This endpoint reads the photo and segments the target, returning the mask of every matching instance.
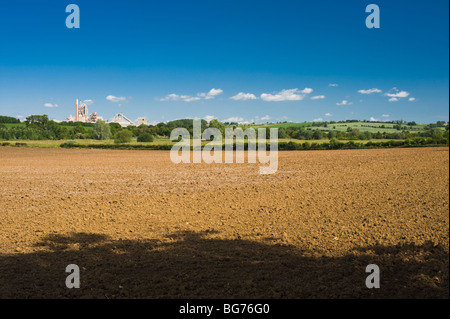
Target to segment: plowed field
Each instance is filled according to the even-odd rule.
[[[273,175],[259,175],[259,164],[172,164],[168,152],[149,151],[79,150],[0,147],[0,298],[449,298],[449,149],[445,148],[279,152],[279,170]],[[66,289],[66,267],[69,263],[80,266],[81,289]],[[369,263],[380,267],[380,289],[368,289],[365,284]]]

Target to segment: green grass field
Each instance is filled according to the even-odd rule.
[[[2,141],[4,142],[8,142],[12,144],[19,143],[25,143],[29,146],[33,147],[54,148],[59,148],[61,144],[72,141],[76,143],[76,144],[85,145],[95,144],[100,145],[104,144],[108,145],[115,144],[114,139],[106,140],[84,139],[70,139],[68,140],[16,140]],[[149,145],[172,145],[176,143],[166,138],[159,138],[154,140],[154,142],[137,142],[135,137],[130,144]]]
[[[26,127],[26,124],[24,123],[0,123],[0,128],[2,125],[8,128],[17,127]],[[74,128],[75,126],[66,125],[62,125],[60,126],[66,128],[70,130]],[[92,127],[83,127],[87,130],[90,131],[94,128]]]
[[[115,143],[113,139],[107,140],[81,139],[74,139],[72,140],[19,140],[1,141],[4,142],[10,143],[10,145],[14,145],[17,143],[24,143],[29,147],[52,148],[59,148],[61,144],[69,142],[74,142],[80,145],[114,145]],[[137,142],[135,138],[131,142],[126,144],[133,145],[174,145],[176,142],[171,141],[166,138],[158,138],[151,142]],[[290,139],[284,138],[277,141],[280,143],[292,142],[297,143],[303,143],[307,142],[311,144],[313,143],[320,144],[325,143],[329,143],[329,139],[315,140],[304,140]],[[371,140],[354,141],[356,142],[365,144],[370,141],[375,142],[385,142],[390,140],[380,139],[373,139]],[[216,143],[206,141],[202,141],[202,145],[210,144],[213,145]],[[345,143],[349,141],[347,141],[340,141]],[[218,143],[219,145],[222,143]],[[192,139],[191,142],[192,145]]]
[[[7,127],[5,128],[20,127],[26,127],[26,124],[24,123],[0,123],[0,127],[3,126]]]
[[[297,127],[295,128],[304,127],[308,127],[312,126],[312,123],[306,122],[302,122],[304,123],[285,123],[273,124],[257,125],[253,127],[267,127],[278,128],[282,128]]]
[[[395,124],[393,124],[382,122],[358,122],[340,123],[330,124],[326,127],[322,127],[312,126],[312,123],[308,122],[302,123],[286,123],[274,124],[258,125],[252,126],[256,128],[259,127],[284,128],[296,127],[295,128],[303,127],[307,129],[315,130],[318,129],[324,131],[336,130],[337,131],[347,131],[348,127],[350,127],[353,129],[357,129],[363,132],[367,131],[371,133],[392,133],[399,132],[395,127],[394,129]],[[424,132],[427,125],[425,124],[418,124],[413,126],[408,126],[408,131],[413,132]],[[439,128],[444,132],[445,128]]]

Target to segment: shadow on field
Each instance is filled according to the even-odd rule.
[[[228,240],[214,239],[214,232],[181,232],[170,235],[164,243],[157,240],[138,241],[128,240],[113,240],[103,235],[76,233],[69,236],[53,235],[45,237],[38,245],[46,250],[41,252],[0,256],[0,298],[448,298],[448,255],[444,250],[429,243],[419,246],[412,245],[388,247],[378,246],[361,248],[343,257],[335,258],[326,257],[316,258],[309,253],[290,246],[277,246],[243,240]],[[376,263],[381,268],[381,289],[369,289],[365,287],[366,265]],[[68,264],[77,264],[81,271],[81,289],[69,289],[65,287],[65,269]]]

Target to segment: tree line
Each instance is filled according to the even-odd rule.
[[[7,116],[1,116],[0,114],[0,123],[12,123],[17,124],[15,123],[20,123],[20,120],[16,118]]]
[[[333,140],[331,139],[344,140],[355,140],[353,141],[361,140],[384,139],[401,140],[419,137],[430,137],[436,139],[448,139],[449,135],[448,129],[444,131],[438,127],[425,128],[425,130],[421,132],[412,132],[406,129],[401,131],[391,132],[384,132],[378,131],[377,133],[373,133],[355,128],[348,127],[346,131],[341,131],[333,129],[327,130],[323,130],[300,127],[289,127],[287,128],[279,128],[278,133],[279,138],[289,138],[303,140],[319,140],[326,139]]]
[[[8,123],[16,124],[21,123],[18,119],[0,115],[0,139],[5,140],[53,140],[86,139],[108,140],[113,139],[118,143],[129,143],[134,137],[139,142],[152,142],[157,136],[168,138],[174,128],[185,128],[193,136],[193,119],[181,119],[153,125],[146,125],[122,127],[117,123],[107,123],[101,120],[94,123],[70,122],[56,122],[48,119],[48,115],[31,115],[24,120],[24,125],[20,125],[8,127],[3,124]],[[396,140],[411,140],[417,138],[428,138],[439,144],[448,144],[449,136],[448,126],[443,121],[425,126],[424,131],[414,132],[409,129],[415,122],[392,121],[391,124],[398,125],[401,129],[394,132],[381,132],[373,133],[360,129],[348,127],[346,131],[336,130],[337,125],[350,122],[348,120],[339,122],[332,122],[312,123],[312,126],[298,127],[283,127],[278,129],[278,137],[282,138],[313,141],[327,139],[341,141],[364,141],[377,139]],[[250,125],[234,125],[230,126],[215,119],[209,122],[201,119],[201,132],[209,127],[218,128],[224,137],[226,127],[236,128],[241,127],[244,131]],[[266,126],[266,136],[270,138],[270,128]],[[367,122],[366,127],[372,127],[377,123]],[[316,128],[324,126],[327,130]],[[445,125],[446,131],[441,130]]]

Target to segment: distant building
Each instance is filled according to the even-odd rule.
[[[117,123],[121,125],[123,127],[130,126],[128,125],[136,126],[136,124],[125,116],[124,117],[123,113],[117,113],[114,118],[111,122],[113,123]]]
[[[93,112],[89,117],[89,122],[94,123],[98,120],[97,116],[97,112]]]
[[[94,123],[98,120],[97,113],[98,112],[94,112],[90,115],[88,115],[88,109],[86,104],[76,99],[76,108],[75,117],[71,115],[65,121],[72,122]]]
[[[96,111],[88,115],[88,108],[86,104],[77,99],[75,104],[76,108],[75,116],[70,115],[65,121],[72,122],[95,123],[99,120],[103,120],[103,118],[98,115]],[[131,125],[134,126],[138,126],[142,124],[148,125],[148,121],[143,117],[139,117],[137,120],[137,125],[122,113],[117,113],[113,120],[107,123],[117,123],[124,127]]]
[[[148,125],[148,122],[145,118],[141,117],[137,119],[137,126],[139,126],[143,124],[146,125]]]

